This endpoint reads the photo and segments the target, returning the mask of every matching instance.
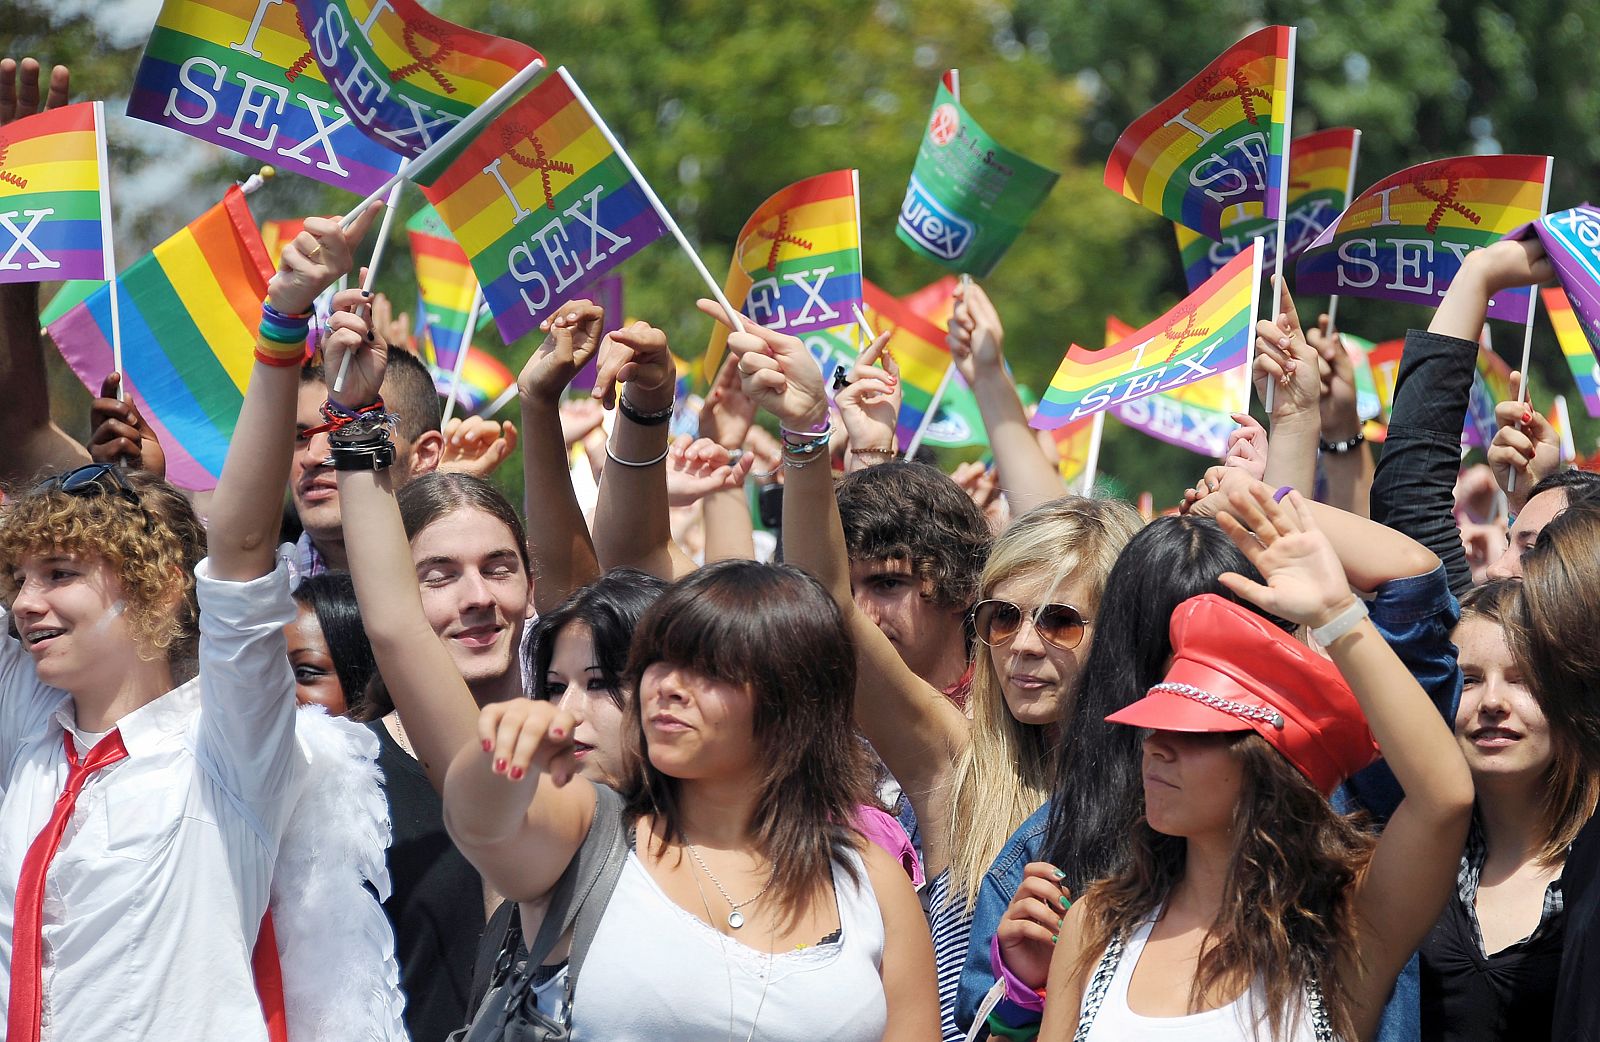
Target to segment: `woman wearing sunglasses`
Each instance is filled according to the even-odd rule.
[[[0,511],[0,582],[8,633],[0,639],[0,938],[0,995],[8,1042],[110,1037],[267,1042],[269,1013],[283,1010],[267,907],[280,845],[310,772],[297,742],[294,685],[283,630],[295,615],[285,567],[273,558],[290,458],[265,448],[291,443],[305,328],[314,297],[351,268],[351,250],[377,213],[374,208],[346,232],[336,220],[313,218],[285,251],[269,291],[247,395],[204,531],[178,491],[156,479],[100,465],[83,468],[12,497]]]
[[[1093,637],[1095,613],[1110,564],[1141,522],[1125,503],[1071,497],[1045,505],[1016,520],[994,543],[982,575],[973,622],[979,639],[968,716],[907,667],[896,650],[853,600],[846,546],[829,470],[822,458],[823,431],[812,431],[820,418],[826,428],[827,403],[820,373],[797,339],[758,329],[754,337],[730,333],[729,348],[738,352],[747,392],[779,419],[789,451],[785,452],[784,557],[822,579],[848,622],[857,656],[856,721],[909,797],[922,828],[922,850],[929,886],[923,895],[934,937],[944,1038],[960,1039],[953,1007],[979,883],[1012,831],[1044,803],[1050,783],[1056,730]]]

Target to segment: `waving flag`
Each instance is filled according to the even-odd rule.
[[[424,192],[469,258],[504,341],[508,344],[534,328],[579,287],[596,279],[661,236],[666,228],[639,186],[576,97],[563,68],[486,126],[461,156]]]
[[[1294,29],[1280,25],[1261,29],[1228,49],[1185,86],[1130,125],[1118,139],[1106,167],[1104,183],[1114,191],[1205,236],[1220,240],[1226,225],[1250,218],[1277,217],[1290,106]]]
[[[1421,164],[1389,176],[1361,194],[1335,222],[1325,229],[1298,260],[1296,291],[1303,294],[1335,294],[1395,300],[1436,308],[1469,251],[1489,244],[1541,215],[1551,161],[1545,156],[1501,155],[1460,157]],[[1489,317],[1518,322],[1527,321],[1532,292],[1524,288],[1499,293],[1489,302]]]
[[[515,378],[506,365],[485,349],[468,345],[460,381],[456,389],[456,414],[463,415],[477,412],[498,398],[513,382]],[[453,376],[458,348],[437,347],[427,360],[438,394],[448,396],[454,380]]]
[[[870,282],[863,279],[866,318],[876,333],[891,332],[887,348],[901,367],[902,403],[897,426],[897,440],[902,451],[909,447],[918,431],[930,420],[929,410],[942,395],[942,389],[952,368],[943,330]]]
[[[1586,410],[1590,416],[1600,418],[1600,363],[1592,350],[1570,301],[1559,287],[1550,287],[1540,291],[1563,355],[1573,375]]]
[[[1473,382],[1469,392],[1468,407],[1461,438],[1463,446],[1485,449],[1491,444],[1499,428],[1494,413],[1496,404],[1512,399],[1510,384],[1511,367],[1494,352],[1489,340],[1489,331],[1486,324],[1481,333]]]
[[[532,47],[454,24],[424,9],[416,0],[294,0],[309,48],[296,59],[302,64],[313,58],[356,127],[382,147],[406,158],[419,155],[449,128],[489,100],[496,90],[541,56]]]
[[[1250,389],[1248,369],[1240,366],[1167,392],[1162,392],[1114,406],[1109,411],[1123,424],[1150,436],[1207,457],[1220,458],[1226,454],[1228,435],[1238,426],[1232,419],[1232,413],[1248,411]],[[1114,316],[1107,316],[1106,345],[1110,347],[1134,334],[1134,328]],[[1053,432],[1060,438],[1062,427]]]
[[[399,167],[403,157],[366,137],[355,125],[313,60],[293,0],[164,0],[135,76],[127,111],[128,115],[165,126],[250,157],[363,195],[379,187]]]
[[[1570,312],[1596,356],[1600,358],[1600,208],[1585,204],[1578,207],[1541,217],[1531,225],[1531,231],[1537,233],[1556,270],[1557,278],[1571,305]],[[1523,237],[1531,232],[1525,227],[1512,233],[1512,237]]]
[[[476,282],[469,260],[432,207],[426,204],[405,223],[420,295],[415,328],[420,350],[441,348],[453,355],[463,340]]]
[[[737,237],[724,295],[746,315],[767,328],[795,335],[853,324],[852,308],[862,303],[858,171],[846,169],[811,177],[790,185],[771,196],[748,219]],[[726,327],[717,323],[701,363],[705,380],[713,381],[726,353]]]
[[[1298,137],[1291,144],[1285,242],[1286,262],[1293,262],[1347,206],[1359,150],[1360,130],[1337,128]],[[1269,217],[1238,217],[1225,221],[1220,240],[1212,240],[1178,223],[1174,226],[1189,289],[1196,289],[1257,236],[1263,237],[1265,249],[1263,267],[1274,265],[1276,248],[1275,221]]]
[[[1100,411],[1161,392],[1170,391],[1246,364],[1254,334],[1256,290],[1260,280],[1262,249],[1255,242],[1204,285],[1164,315],[1117,344],[1098,351],[1071,346],[1030,424],[1037,429],[1053,429]]]
[[[989,274],[1052,189],[1059,175],[996,143],[962,106],[953,91],[953,69],[940,80],[932,111],[904,197],[897,227],[897,236],[918,253],[950,269],[982,277]]]
[[[216,484],[239,413],[251,369],[261,303],[273,270],[242,192],[232,186],[220,202],[118,275],[125,387],[151,425],[168,457],[168,478],[185,489],[210,489]],[[105,375],[113,369],[109,287],[103,287],[47,328],[48,332],[79,379],[96,394]]]
[[[103,113],[100,102],[84,102],[44,111],[0,128],[0,283],[106,279],[111,268],[108,172],[104,157]]]

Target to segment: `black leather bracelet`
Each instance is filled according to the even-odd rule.
[[[649,413],[641,413],[634,409],[628,401],[625,394],[619,394],[617,401],[618,409],[622,415],[632,422],[642,426],[656,426],[669,422],[673,415],[676,403],[671,404],[661,411]]]
[[[329,434],[330,454],[326,462],[337,471],[373,471],[386,469],[393,464],[396,454],[394,445],[390,437],[388,418],[380,414],[366,414],[340,427]]]
[[[1330,442],[1319,439],[1319,448],[1322,452],[1337,455],[1341,455],[1349,453],[1366,440],[1363,433],[1358,431],[1352,438],[1337,442]]]

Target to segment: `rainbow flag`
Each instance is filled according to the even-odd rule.
[[[269,220],[261,222],[261,238],[268,257],[276,264],[279,260],[283,247],[304,229],[304,218],[293,219]]]
[[[362,195],[379,188],[398,168],[404,157],[369,139],[353,122],[312,58],[294,3],[275,0],[164,0],[135,76],[126,114],[156,123],[277,167],[280,172],[295,172]]]
[[[1087,467],[1089,456],[1092,447],[1094,416],[1089,416],[1050,430],[1057,452],[1058,472],[1063,480],[1069,484],[1082,476]]]
[[[294,0],[309,48],[297,60],[301,63],[312,57],[355,125],[378,145],[406,158],[419,155],[449,128],[489,100],[495,91],[542,55],[529,46],[454,24],[424,9],[416,0]]]
[[[1250,218],[1275,217],[1278,211],[1292,94],[1295,29],[1272,25],[1254,33],[1227,50],[1178,91],[1131,124],[1118,139],[1105,169],[1106,187],[1205,236],[1220,240],[1227,224]]]
[[[1211,377],[1247,363],[1253,339],[1262,250],[1255,243],[1169,312],[1114,346],[1097,351],[1071,346],[1030,423],[1036,428],[1052,429],[1103,410]]]
[[[1591,417],[1600,417],[1600,364],[1590,346],[1572,306],[1571,302],[1559,287],[1549,287],[1540,291],[1563,355],[1573,375],[1586,410]]]
[[[406,222],[406,226],[419,292],[419,301],[415,325],[419,349],[426,359],[430,350],[446,349],[452,356],[463,340],[476,283],[467,255],[452,237],[435,210],[426,204]]]
[[[1550,162],[1545,156],[1500,155],[1462,157],[1425,163],[1393,174],[1361,193],[1338,219],[1325,229],[1298,260],[1296,291],[1301,294],[1335,294],[1395,300],[1436,308],[1469,251],[1491,243],[1542,214]],[[1489,317],[1518,322],[1527,321],[1532,292],[1525,288],[1498,293],[1489,303]]]
[[[469,345],[456,395],[456,412],[461,415],[477,412],[498,398],[513,382],[515,378],[506,365],[485,349]],[[438,394],[448,396],[451,388],[458,348],[436,347],[428,363]]]
[[[1489,330],[1486,323],[1481,333],[1473,382],[1469,392],[1468,407],[1461,438],[1463,446],[1485,449],[1491,444],[1499,428],[1494,413],[1497,403],[1511,399],[1510,380],[1511,367],[1493,351],[1489,338]]]
[[[736,240],[724,291],[727,299],[755,322],[775,331],[796,335],[853,323],[852,307],[862,303],[862,287],[857,170],[845,169],[810,177],[785,187],[764,201],[744,224]],[[718,322],[701,363],[705,380],[713,381],[725,355],[727,329]]]
[[[42,112],[0,127],[0,283],[32,283],[61,280],[105,280],[114,266],[111,256],[110,200],[101,102],[83,102]]]
[[[946,382],[953,369],[943,330],[867,280],[862,279],[866,319],[876,333],[891,332],[887,347],[901,368],[902,402],[897,425],[897,440],[902,452],[906,450],[926,423],[931,421],[930,410],[941,395]]]
[[[1228,436],[1236,426],[1231,414],[1248,410],[1250,390],[1248,369],[1240,366],[1167,392],[1162,392],[1114,406],[1109,411],[1123,424],[1157,439],[1207,457],[1220,458],[1226,454]],[[1108,348],[1134,335],[1134,328],[1113,315],[1107,318],[1105,343]]]
[[[1336,128],[1298,137],[1291,144],[1285,243],[1286,262],[1293,262],[1344,209],[1348,203],[1359,151],[1360,131],[1352,128]],[[1276,252],[1276,221],[1268,217],[1244,217],[1225,221],[1220,241],[1212,240],[1176,222],[1174,226],[1189,288],[1193,291],[1247,245],[1253,237],[1262,236],[1266,250],[1263,267],[1274,265]]]
[[[490,123],[424,193],[470,259],[504,342],[509,344],[531,330],[586,283],[593,282],[666,232],[664,223],[594,120],[587,114],[569,75],[563,67]]]
[[[126,388],[154,430],[168,458],[168,478],[185,489],[210,489],[219,477],[254,362],[253,351],[261,304],[273,271],[243,193],[235,185],[218,203],[117,276]],[[47,331],[74,372],[94,394],[112,365],[109,287],[103,287],[50,326]]]

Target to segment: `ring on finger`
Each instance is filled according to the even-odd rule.
[[[314,260],[322,253],[322,246],[320,242],[313,245],[311,250],[307,251],[305,255],[310,260]]]

